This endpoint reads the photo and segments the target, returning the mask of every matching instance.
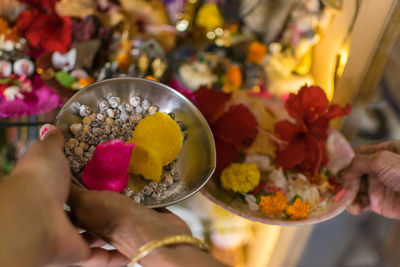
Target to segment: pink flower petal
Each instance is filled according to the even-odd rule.
[[[89,189],[96,190],[107,190],[121,192],[125,187],[127,185],[129,176],[128,172],[129,164],[134,144],[132,143],[127,144],[123,141],[119,139],[115,139],[110,141],[97,145],[93,155],[93,158],[89,161],[82,174],[82,181]]]

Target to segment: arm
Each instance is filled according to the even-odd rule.
[[[114,192],[104,191],[99,192],[83,190],[73,186],[70,198],[70,204],[73,217],[78,224],[97,236],[113,245],[117,250],[130,259],[134,256],[142,245],[154,240],[158,240],[167,236],[186,234],[191,234],[190,230],[187,226],[180,218],[168,211],[158,212],[142,205],[136,203],[125,196]],[[164,266],[168,267],[189,266],[197,266],[218,267],[224,265],[216,260],[209,254],[193,246],[185,244],[179,244],[171,246],[166,246],[156,249],[142,259],[140,262],[143,266]]]
[[[60,132],[54,127],[49,131],[43,141],[35,143],[17,165],[11,174],[0,185],[0,235],[1,239],[0,246],[0,266],[42,266],[49,263],[71,263],[89,257],[89,248],[69,221],[63,209],[63,205],[66,201],[70,185],[69,172],[69,167],[62,150],[64,140]]]

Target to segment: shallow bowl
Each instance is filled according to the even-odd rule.
[[[149,99],[153,105],[159,106],[159,111],[167,113],[174,112],[176,120],[183,122],[187,127],[186,133],[187,137],[183,144],[182,149],[178,157],[177,166],[180,176],[183,181],[183,185],[173,194],[162,200],[158,200],[147,196],[141,204],[154,208],[162,207],[174,204],[187,198],[194,194],[205,185],[214,172],[216,164],[216,157],[215,146],[212,133],[205,119],[198,109],[186,98],[178,92],[167,86],[160,83],[145,79],[137,78],[115,78],[94,83],[78,91],[62,108],[56,118],[56,125],[62,132],[67,140],[73,136],[68,127],[72,124],[83,121],[77,112],[78,103],[87,105],[95,112],[99,111],[97,104],[99,100],[112,96],[116,96],[120,97],[123,103],[129,103],[130,96],[138,96]]]

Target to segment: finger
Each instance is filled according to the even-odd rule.
[[[123,266],[127,265],[130,261],[129,259],[120,253],[116,250],[107,250],[100,248],[93,248],[92,247],[91,252],[89,259],[86,260],[78,263],[79,266],[86,267],[100,267],[98,266],[105,267],[116,267]]]
[[[376,144],[370,144],[362,145],[358,147],[355,147],[354,150],[357,154],[371,154],[375,153],[379,151],[386,150],[397,153],[400,153],[400,140],[394,140],[390,141],[387,141]]]
[[[40,138],[43,141],[41,142],[47,146],[45,147],[56,147],[63,148],[64,146],[65,141],[64,137],[59,129],[57,129],[54,125],[48,124],[44,124],[41,128],[39,132]]]
[[[347,167],[339,174],[342,179],[357,179],[365,175],[371,175],[380,179],[389,178],[392,176],[390,174],[389,177],[382,175],[389,170],[392,172],[396,173],[400,159],[400,155],[389,151],[380,151],[373,154],[359,154],[352,160],[351,164]]]
[[[348,212],[353,215],[359,215],[361,213],[363,209],[360,203],[354,203],[350,205],[347,209]]]
[[[100,238],[88,232],[85,232],[81,234],[81,235],[86,242],[88,243],[91,248],[97,247],[101,247],[107,244],[107,242],[106,242]]]
[[[341,178],[346,180],[354,179],[358,179],[362,177],[362,176],[366,174],[370,174],[372,171],[373,161],[374,163],[375,157],[373,153],[372,155],[366,154],[360,154],[355,157],[352,161],[350,165],[341,171],[340,174]]]

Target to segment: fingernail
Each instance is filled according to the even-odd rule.
[[[44,124],[40,129],[39,133],[40,139],[41,140],[43,140],[45,136],[46,136],[49,131],[55,128],[55,126],[51,124]]]

